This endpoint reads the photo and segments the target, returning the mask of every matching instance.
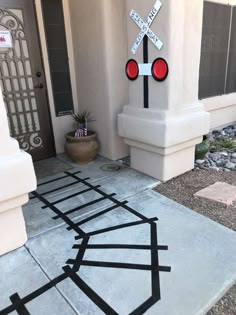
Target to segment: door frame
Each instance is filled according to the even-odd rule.
[[[40,49],[40,55],[43,69],[44,75],[45,87],[45,91],[47,100],[47,104],[49,121],[51,132],[52,140],[52,144],[51,151],[48,157],[46,158],[55,157],[56,155],[55,136],[52,120],[52,113],[50,107],[50,103],[48,91],[48,84],[46,76],[46,72],[45,63],[43,58],[43,54],[41,38],[40,33],[38,18],[36,4],[35,0],[31,0],[33,3],[35,19],[37,32],[38,41]],[[44,159],[43,157],[41,160]]]
[[[38,30],[40,41],[42,53],[42,58],[47,86],[47,90],[49,103],[49,107],[51,115],[51,121],[53,129],[56,154],[64,152],[64,135],[69,131],[71,131],[72,125],[71,116],[69,115],[57,117],[55,112],[54,101],[50,69],[48,54],[46,37],[45,33],[41,0],[33,0],[35,4],[36,17],[37,17]],[[72,94],[74,106],[74,110],[76,113],[79,109],[78,103],[77,84],[75,68],[75,63],[72,33],[70,15],[69,0],[62,0],[63,6],[64,20],[66,36],[68,56],[69,60],[70,78],[71,78]]]

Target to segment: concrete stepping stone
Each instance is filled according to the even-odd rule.
[[[219,202],[227,206],[231,206],[235,201],[236,203],[236,186],[234,186],[224,182],[216,182],[216,183],[208,187],[197,192],[194,196],[210,200]]]

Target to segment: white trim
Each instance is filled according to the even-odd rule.
[[[217,96],[204,99],[200,100],[204,105],[207,112],[226,108],[231,106],[235,106],[236,104],[236,93],[232,93],[230,94],[225,94],[221,96]]]
[[[48,94],[50,110],[52,118],[56,116],[54,104],[54,100],[52,87],[52,83],[51,79],[49,61],[47,47],[46,38],[43,20],[43,15],[41,3],[41,0],[35,0],[36,13],[39,32],[39,37],[41,45],[42,53],[42,61],[44,66],[45,74],[46,81]]]
[[[231,6],[230,23],[229,36],[228,43],[227,54],[226,67],[225,80],[224,89],[224,93],[226,93],[227,85],[228,72],[229,62],[230,49],[231,43],[232,27],[233,11],[233,6]]]
[[[70,12],[68,0],[62,0],[63,5],[64,17],[65,30],[66,34],[67,47],[69,62],[69,66],[71,82],[72,92],[75,113],[79,110],[78,101],[78,97],[76,79],[75,66],[74,51],[72,34],[71,23]]]
[[[53,131],[56,150],[56,153],[64,152],[64,134],[71,130],[73,125],[72,120],[70,116],[62,116],[58,117],[56,116],[52,85],[48,55],[46,38],[43,20],[43,14],[42,9],[41,0],[35,0],[36,13],[39,32],[39,37],[41,45],[42,53],[42,59],[44,67],[45,73],[45,77],[47,86],[49,106]],[[72,38],[69,9],[68,0],[63,0],[63,8],[65,19],[65,27],[67,44],[69,61],[70,76],[71,78],[72,94],[74,105],[74,110],[78,112],[78,100],[76,80],[74,61],[73,45]]]
[[[209,2],[217,4],[228,5],[236,5],[236,0],[204,0],[204,2]]]

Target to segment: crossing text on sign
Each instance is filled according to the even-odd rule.
[[[154,33],[150,28],[151,25],[162,5],[162,3],[158,0],[157,0],[154,6],[148,16],[145,22],[144,22],[138,14],[132,9],[130,13],[130,16],[137,25],[141,30],[131,50],[133,54],[135,54],[139,47],[145,35],[149,36],[148,37],[152,42],[159,50],[162,48],[163,44],[161,41]]]

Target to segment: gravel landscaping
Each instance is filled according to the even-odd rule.
[[[236,171],[231,171],[227,172],[223,171],[217,171],[209,169],[201,169],[188,172],[165,183],[159,185],[154,189],[163,195],[213,220],[218,222],[235,231],[236,231],[236,205],[228,207],[225,206],[220,203],[211,201],[193,196],[196,192],[213,184],[216,182],[225,182],[236,186]],[[236,283],[227,293],[206,315],[236,315]]]
[[[210,145],[210,152],[206,154],[205,158],[196,160],[195,165],[195,169],[212,169],[217,171],[222,170],[227,172],[232,171],[236,171],[236,125],[231,125],[220,129],[214,130],[210,132],[207,136],[207,141]]]

